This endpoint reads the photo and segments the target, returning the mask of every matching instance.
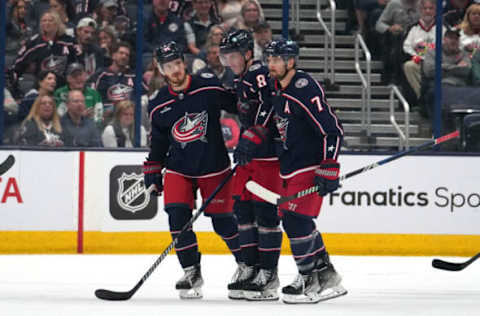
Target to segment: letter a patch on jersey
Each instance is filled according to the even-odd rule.
[[[291,114],[291,112],[289,108],[289,105],[288,100],[285,102],[284,113],[289,114]]]

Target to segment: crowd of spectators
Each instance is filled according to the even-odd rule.
[[[25,130],[40,132],[48,141],[38,136],[40,145],[107,146],[130,147],[134,138],[133,130],[126,126],[128,109],[119,110],[117,105],[125,101],[134,101],[136,74],[136,58],[137,0],[7,0],[6,82],[4,109],[6,132],[3,140],[5,144],[32,144],[32,137],[25,137]],[[219,44],[223,34],[231,28],[240,28],[252,31],[255,39],[254,59],[262,59],[263,48],[272,38],[272,31],[264,16],[260,2],[256,0],[144,0],[144,50],[142,54],[143,83],[139,89],[142,95],[142,129],[148,134],[149,125],[146,109],[149,95],[166,83],[152,58],[157,47],[165,41],[173,40],[184,50],[189,71],[193,73],[210,72],[216,75],[226,87],[233,85],[233,72],[221,64],[219,58]],[[346,33],[358,32],[364,36],[374,58],[383,61],[382,83],[400,85],[409,103],[427,119],[431,119],[433,106],[433,86],[436,28],[436,0],[337,0],[337,6],[350,12]],[[480,85],[480,0],[444,0],[442,33],[443,37],[443,85],[450,95],[465,94],[465,88]],[[61,124],[69,124],[78,127],[45,128],[37,124],[48,107],[46,99],[34,106],[42,96],[51,96]],[[71,91],[82,91],[84,105],[80,120],[69,106],[69,96]],[[81,133],[82,124],[97,131],[95,141],[83,142],[65,133]],[[49,141],[56,132],[60,141]],[[142,146],[147,144],[140,135]]]
[[[436,28],[437,0],[338,0],[340,7],[346,8],[350,13],[346,31],[351,34],[360,33],[365,39],[375,59],[383,61],[382,84],[394,84],[400,87],[414,111],[418,111],[431,128],[433,121],[434,106],[435,50]],[[450,111],[454,107],[458,107],[460,103],[463,108],[476,107],[480,112],[480,104],[477,100],[480,96],[476,94],[480,83],[480,0],[444,0],[442,10],[442,86],[443,93],[442,104],[442,117],[447,128],[460,128],[452,123],[459,120],[459,111]],[[427,128],[427,132],[424,136],[431,137],[431,129]]]
[[[134,147],[136,62],[137,0],[6,0],[7,9],[6,70],[5,75],[6,79],[4,109],[4,145],[98,147]],[[219,44],[223,34],[231,28],[249,29],[255,36],[255,58],[261,59],[263,48],[272,38],[272,32],[264,17],[262,8],[257,0],[144,0],[144,35],[142,59],[142,84],[139,89],[142,96],[142,102],[136,106],[142,107],[140,145],[146,147],[149,124],[146,109],[149,95],[166,83],[153,59],[155,49],[164,42],[174,40],[184,51],[189,70],[193,73],[210,72],[217,75],[227,88],[233,86],[233,72],[221,64],[219,58]]]

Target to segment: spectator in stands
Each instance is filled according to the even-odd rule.
[[[254,40],[254,60],[263,60],[263,52],[265,48],[272,40],[272,31],[270,26],[265,20],[256,25],[253,32]]]
[[[76,53],[74,47],[74,39],[65,34],[65,26],[56,11],[50,9],[43,14],[40,20],[40,33],[33,36],[19,52],[13,68],[16,78],[19,78],[25,72],[37,74],[41,71],[45,70],[50,71],[54,71],[58,76],[63,77],[65,71],[68,64],[76,61]]]
[[[74,10],[75,18],[77,22],[81,19],[86,16],[91,16],[94,12],[95,6],[95,2],[99,1],[97,0],[71,0]]]
[[[480,86],[480,50],[476,50],[471,59],[472,69],[472,84],[477,87]]]
[[[461,87],[466,86],[469,81],[471,70],[471,61],[467,53],[460,49],[460,35],[458,30],[447,30],[444,35],[442,46],[442,85]],[[430,84],[426,93],[425,99],[427,106],[428,115],[432,117],[433,112],[434,90],[433,80],[435,75],[435,50],[429,50],[425,56],[423,63],[423,70],[427,79]]]
[[[463,21],[460,25],[461,32],[460,33],[460,47],[465,50],[472,55],[475,52],[480,48],[480,4],[471,4],[468,8],[464,17]]]
[[[403,51],[407,56],[408,60],[404,63],[403,67],[406,79],[415,93],[417,100],[420,96],[421,84],[421,64],[428,50],[434,49],[435,45],[436,31],[435,21],[436,13],[436,0],[420,0],[419,4],[420,10],[420,20],[410,28],[403,44]]]
[[[27,93],[22,100],[19,106],[17,121],[20,122],[24,120],[29,113],[35,100],[36,100],[39,95],[53,95],[57,84],[57,76],[55,72],[46,70],[48,71],[41,71],[36,78],[35,84],[33,89],[27,92]]]
[[[102,145],[99,132],[93,120],[85,115],[86,108],[85,105],[85,99],[83,93],[78,90],[72,90],[68,92],[67,108],[67,112],[61,119],[61,123],[64,134],[64,142],[65,146],[84,147],[102,147]]]
[[[134,100],[134,84],[136,76],[129,68],[131,48],[128,43],[123,42],[119,43],[112,56],[112,64],[108,67],[103,68],[98,70],[94,75],[90,77],[89,82],[91,87],[100,93],[104,106],[104,124],[107,124],[112,118],[114,111],[114,106],[117,102],[130,99]],[[142,94],[146,94],[148,89],[146,85],[142,84]]]
[[[261,22],[264,21],[263,12],[259,3],[255,0],[247,0],[243,2],[241,9],[241,15],[237,19],[233,26],[237,29],[243,29],[248,31],[253,32],[254,28]]]
[[[47,146],[56,147],[63,146],[63,132],[59,117],[56,111],[55,99],[50,95],[39,95],[35,101],[28,115],[22,125],[19,132],[19,138],[18,143],[22,145],[39,146]]]
[[[75,35],[74,30],[75,26],[73,18],[74,18],[74,9],[70,1],[71,0],[49,0],[50,8],[56,11],[59,15],[61,20],[66,27],[65,34],[74,37]]]
[[[103,50],[95,43],[95,34],[97,26],[95,20],[89,17],[83,17],[78,23],[76,27],[76,39],[77,43],[76,47],[77,53],[77,60],[85,66],[85,70],[88,76],[89,76],[95,73],[97,69],[102,68],[104,65]]]
[[[134,143],[135,126],[134,121],[134,110],[135,106],[133,102],[129,100],[125,100],[120,102],[116,105],[114,119],[109,125],[107,125],[103,132],[102,137],[103,146],[108,147],[115,148],[119,147],[124,148],[132,148]],[[141,137],[140,138],[140,146],[144,148],[147,144],[147,135],[144,127],[140,126]]]
[[[191,19],[184,24],[187,43],[190,52],[195,55],[199,55],[199,54],[206,44],[208,35],[211,27],[216,24],[220,22],[214,18],[210,16],[210,12],[212,5],[212,0],[193,0],[193,6],[195,13]]]
[[[100,0],[98,3],[95,11],[97,24],[102,27],[109,26],[113,26],[114,19],[116,15],[119,8],[119,6],[116,0]]]
[[[475,0],[443,0],[445,4],[443,8],[443,17],[444,23],[450,27],[458,27],[459,24],[462,23],[465,13],[467,9]]]
[[[50,5],[49,0],[38,0],[34,1],[29,1],[31,5],[31,8],[28,13],[28,19],[35,27],[34,31],[37,32],[39,29],[40,20],[43,15],[46,11],[50,9]]]
[[[353,8],[358,25],[358,30],[365,40],[371,52],[374,59],[380,58],[383,54],[382,37],[375,30],[375,26],[385,7],[389,0],[353,0]],[[349,29],[353,29],[351,25]],[[354,24],[351,21],[350,24]]]
[[[215,25],[211,27],[209,33],[207,37],[207,42],[212,42],[210,43],[215,44],[219,45],[222,39],[223,35],[225,31],[222,27],[221,25]]]
[[[152,51],[163,43],[169,41],[173,41],[177,43],[177,47],[184,52],[187,46],[184,24],[183,21],[174,14],[169,11],[170,0],[153,0],[153,11],[147,20],[147,24],[145,27],[145,51]]]
[[[241,14],[242,4],[242,0],[218,0],[217,5],[218,3],[219,13],[222,21],[222,28],[226,31],[230,29],[236,22],[238,18]]]
[[[104,59],[104,67],[110,66],[112,62],[111,58],[115,49],[117,45],[117,39],[114,31],[111,26],[107,26],[99,29],[97,34],[99,45],[102,50]]]
[[[383,35],[383,45],[384,49],[383,53],[384,71],[382,75],[382,82],[387,83],[393,82],[397,83],[401,82],[401,65],[403,61],[402,50],[402,45],[405,33],[409,26],[417,22],[419,18],[419,13],[417,9],[417,0],[390,0],[376,24],[376,31]]]
[[[18,105],[10,92],[7,88],[4,88],[4,127],[5,127],[3,140],[3,144],[14,144],[14,134],[16,127],[17,121]]]
[[[19,0],[14,2],[11,9],[9,18],[7,18],[6,32],[7,38],[5,44],[6,53],[12,55],[16,55],[20,48],[25,45],[27,41],[33,34],[33,25],[26,19],[27,13],[28,3],[24,0]]]
[[[58,115],[62,116],[66,113],[68,96],[69,91],[74,90],[78,90],[82,92],[85,98],[86,112],[86,116],[94,120],[97,126],[101,126],[103,122],[103,105],[101,97],[98,91],[86,86],[87,78],[88,76],[82,64],[78,63],[72,63],[67,70],[67,85],[61,87],[55,90],[54,95],[56,102]]]
[[[231,68],[223,66],[220,60],[220,48],[218,44],[212,42],[208,42],[206,48],[206,56],[207,66],[198,73],[213,73],[219,79],[223,86],[229,89],[233,89],[235,75],[231,69]]]

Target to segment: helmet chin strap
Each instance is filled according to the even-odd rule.
[[[253,53],[252,51],[251,57],[248,59],[247,60],[244,56],[244,68],[242,72],[242,75],[244,75],[247,71],[249,67],[248,66],[249,63],[252,59],[253,61]]]

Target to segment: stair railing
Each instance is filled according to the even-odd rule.
[[[366,137],[371,137],[371,54],[361,34],[357,34],[355,38],[355,67],[356,71],[360,78],[362,85],[362,128],[366,133]],[[364,76],[360,62],[360,58],[361,48],[365,57],[366,69],[366,73]]]
[[[397,132],[399,136],[399,150],[405,150],[409,149],[410,143],[409,145],[410,139],[410,108],[408,103],[401,93],[399,89],[394,85],[390,85],[390,121]],[[404,132],[396,121],[395,116],[395,95],[399,99],[401,104],[402,104],[405,116],[404,120]]]
[[[331,29],[330,31],[322,16],[321,9],[321,0],[317,0],[316,13],[317,19],[324,31],[324,76],[325,84],[329,86],[335,84],[335,72],[334,68],[335,56],[335,42],[336,20],[336,4],[334,0],[328,0],[329,5],[331,13]],[[328,83],[327,79],[330,81]],[[301,0],[297,0],[298,2]]]

